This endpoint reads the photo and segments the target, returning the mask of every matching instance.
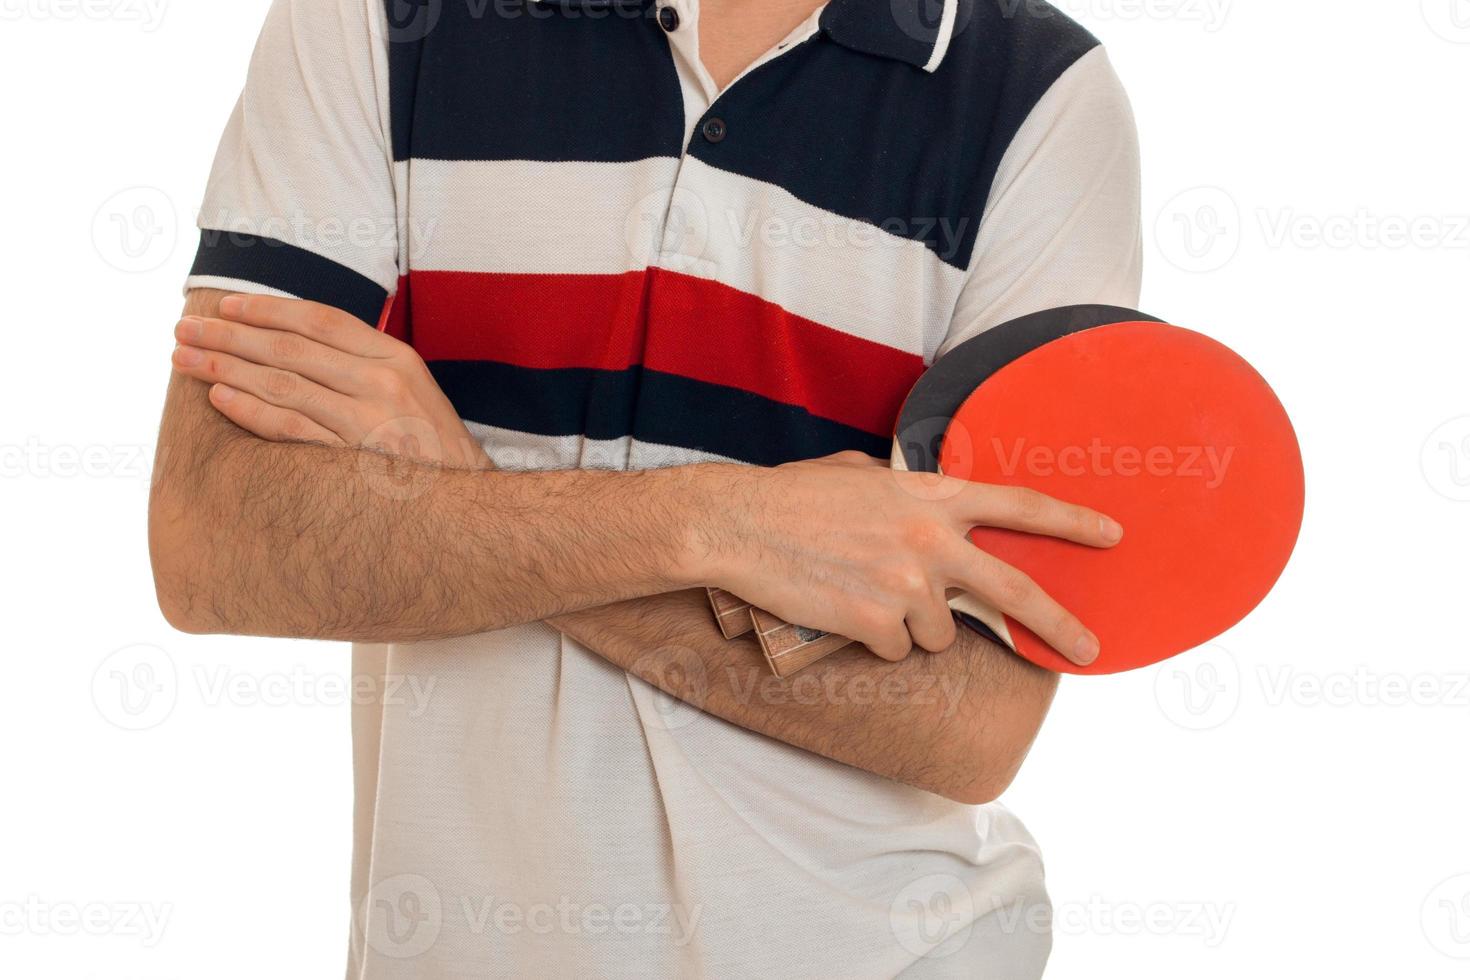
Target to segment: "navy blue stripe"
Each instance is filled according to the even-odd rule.
[[[929,0],[843,0],[828,7],[817,35],[750,73],[715,102],[705,117],[724,121],[724,138],[711,143],[696,125],[689,152],[713,166],[782,187],[810,205],[925,244],[947,263],[967,268],[996,171],[1018,129],[1062,73],[1099,42],[1051,6],[1008,0],[961,0],[946,58],[932,75],[917,68],[932,52],[943,4]],[[391,10],[425,12],[396,31],[390,50],[394,158],[622,162],[682,155],[684,127],[682,94],[669,45],[648,4],[592,9],[509,0],[414,4],[385,0]]]
[[[214,276],[245,280],[343,310],[370,324],[377,325],[388,295],[387,290],[365,276],[317,254],[272,238],[204,228],[190,275]]]
[[[858,429],[811,415],[806,410],[735,389],[637,367],[622,371],[583,369],[532,369],[495,362],[432,361],[428,367],[462,418],[488,425],[548,436],[584,435],[590,439],[608,440],[631,436],[641,441],[702,451],[768,467],[853,449],[886,459],[891,442]]]
[[[860,54],[822,34],[749,74],[711,107],[706,118],[719,117],[725,124],[724,139],[711,143],[696,130],[689,152],[710,165],[780,186],[809,204],[925,244],[947,263],[967,268],[990,189],[1007,148],[1034,107],[1065,70],[1099,42],[1062,13],[1027,3],[1007,14],[1000,0],[976,0],[962,5],[959,29],[940,68],[931,75],[893,58]],[[887,16],[888,3],[874,1],[871,17]]]
[[[394,159],[628,162],[659,156],[680,156],[683,139],[683,106],[679,81],[667,40],[652,14],[652,5],[621,3],[584,8],[517,0],[488,0],[482,3],[435,2],[419,7],[401,0],[383,0],[399,20],[389,47]]]

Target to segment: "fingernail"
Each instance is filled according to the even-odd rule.
[[[1115,543],[1121,540],[1124,534],[1124,528],[1116,521],[1107,517],[1100,517],[1101,533],[1104,540],[1110,543]]]
[[[181,319],[176,329],[176,336],[182,341],[197,341],[202,335],[204,325],[201,319],[193,316]]]
[[[1096,637],[1089,633],[1079,638],[1075,646],[1075,661],[1080,665],[1086,666],[1094,662],[1100,653],[1100,644]]]
[[[183,346],[178,346],[174,353],[174,359],[177,364],[188,367],[196,366],[203,361],[203,352],[195,348]]]
[[[235,397],[236,391],[232,388],[223,384],[215,384],[213,391],[215,400],[221,403],[227,403]]]
[[[234,318],[239,316],[243,313],[244,303],[244,297],[237,295],[232,295],[223,298],[220,302],[220,310],[221,314],[227,317]]]

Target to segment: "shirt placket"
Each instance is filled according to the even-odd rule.
[[[784,56],[817,31],[820,9],[812,13],[808,19],[739,74],[723,91],[719,90],[701,61],[699,46],[699,26],[700,0],[661,0],[656,9],[656,20],[666,34],[675,61],[684,104],[684,149],[669,192],[662,232],[653,262],[660,267],[706,276],[714,273],[713,263],[700,251],[708,221],[715,220],[723,202],[703,199],[687,186],[686,175],[691,146],[697,141],[718,144],[740,135],[731,133],[718,111],[719,104],[737,96],[742,79],[772,60]]]
[[[661,342],[661,332],[679,329],[679,323],[697,312],[667,301],[666,291],[659,289],[658,269],[707,278],[717,278],[718,265],[705,251],[711,221],[740,219],[727,213],[727,202],[709,199],[692,188],[687,178],[690,148],[699,141],[716,144],[739,136],[731,133],[718,112],[718,104],[737,94],[742,79],[768,62],[785,55],[818,30],[819,10],[739,74],[724,90],[720,90],[704,66],[699,49],[700,0],[662,0],[656,5],[655,20],[667,37],[679,79],[684,111],[684,148],[668,192],[657,243],[651,257],[650,283],[647,301],[646,345],[653,346]],[[651,451],[634,441],[630,447],[629,466],[634,469],[656,464]]]

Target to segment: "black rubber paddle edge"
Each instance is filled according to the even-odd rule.
[[[1056,340],[1086,330],[1117,323],[1163,321],[1132,309],[1106,305],[1076,305],[1046,310],[1016,318],[985,331],[941,357],[918,381],[901,408],[895,436],[909,471],[938,473],[940,445],[952,417],[984,381],[1007,365],[1026,354]]]

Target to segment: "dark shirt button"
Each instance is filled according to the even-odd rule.
[[[680,23],[678,12],[671,7],[661,7],[658,13],[658,21],[661,27],[667,32],[671,33],[676,31]]]
[[[727,129],[723,120],[719,118],[712,118],[703,123],[702,133],[706,140],[712,143],[719,143],[727,136]]]

